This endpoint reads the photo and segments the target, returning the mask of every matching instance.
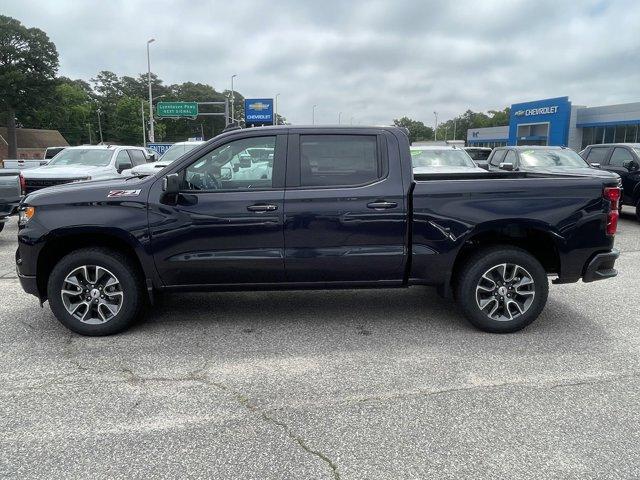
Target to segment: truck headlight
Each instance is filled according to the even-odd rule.
[[[20,208],[19,213],[19,222],[18,222],[20,226],[24,226],[35,214],[35,207],[29,206],[24,207]]]

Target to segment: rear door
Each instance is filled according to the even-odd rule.
[[[287,282],[333,283],[364,282],[400,283],[403,279],[407,222],[407,206],[403,188],[397,139],[382,130],[356,130],[352,133],[342,130],[301,130],[290,133],[287,161],[287,186],[285,194],[285,267]]]

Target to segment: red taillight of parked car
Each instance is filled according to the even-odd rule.
[[[26,182],[24,176],[21,174],[19,174],[19,179],[21,191],[21,195],[25,195],[26,193]]]
[[[607,217],[606,234],[612,236],[616,234],[618,221],[619,215],[619,203],[621,196],[621,189],[618,187],[606,187],[603,192],[603,197],[610,202],[610,210]]]

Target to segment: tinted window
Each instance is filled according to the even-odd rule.
[[[490,150],[474,149],[466,149],[467,152],[473,160],[487,160],[491,152]]]
[[[497,167],[502,163],[502,159],[505,157],[506,151],[507,150],[494,150],[494,153],[492,157],[491,156],[490,164]]]
[[[588,152],[587,161],[590,163],[598,163],[603,164],[606,157],[609,149],[601,147],[593,148]]]
[[[141,150],[128,150],[129,154],[133,162],[134,166],[142,165],[143,164],[147,163],[147,160],[144,154]]]
[[[221,146],[206,154],[187,167],[183,174],[182,189],[208,191],[229,190],[263,189],[272,187],[272,172],[275,153],[276,136],[254,137],[234,141]]]
[[[618,148],[615,148],[609,162],[609,165],[622,167],[626,166],[629,162],[633,160],[633,156],[629,151],[624,148]]]
[[[359,185],[369,183],[379,178],[379,166],[377,150],[377,140],[376,136],[356,135],[300,135],[301,186],[342,186]]]

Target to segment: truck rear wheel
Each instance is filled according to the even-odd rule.
[[[507,333],[519,331],[534,321],[542,311],[546,303],[548,294],[548,281],[546,272],[538,260],[524,250],[508,246],[497,246],[478,251],[469,258],[460,273],[456,287],[456,298],[468,320],[475,326],[484,331],[495,333]]]
[[[112,250],[101,248],[87,248],[70,253],[61,259],[55,266],[50,275],[47,287],[48,297],[51,309],[58,320],[69,329],[82,335],[97,336],[115,334],[127,328],[141,312],[144,296],[141,286],[142,282],[136,271],[129,266],[131,262],[124,255]]]

